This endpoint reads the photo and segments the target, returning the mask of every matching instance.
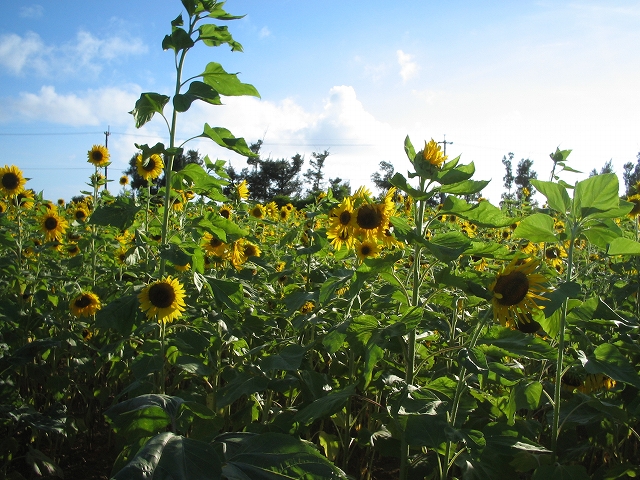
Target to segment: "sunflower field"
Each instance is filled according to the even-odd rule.
[[[86,158],[96,169],[81,200],[51,202],[31,190],[18,165],[0,167],[0,478],[18,479],[45,477],[176,480],[379,479],[622,479],[640,476],[639,197],[620,198],[617,176],[603,173],[569,186],[560,176],[569,170],[569,149],[552,153],[551,181],[531,181],[544,200],[540,207],[521,198],[498,207],[483,199],[468,201],[489,183],[473,179],[474,164],[447,158],[433,139],[417,151],[408,137],[403,146],[413,170],[392,178],[393,189],[376,198],[365,186],[338,200],[329,189],[304,208],[286,204],[252,202],[246,182],[231,183],[221,160],[204,159],[204,166],[192,164],[175,173],[172,160],[184,150],[177,138],[204,138],[247,157],[256,155],[227,129],[205,124],[202,133],[180,132],[180,117],[196,100],[218,106],[223,96],[258,95],[256,88],[211,61],[201,74],[186,80],[181,77],[188,52],[197,46],[243,48],[220,23],[236,19],[215,0],[182,0],[185,12],[174,20],[161,46],[175,55],[176,90],[170,95],[143,92],[131,112],[136,127],[160,118],[166,122],[168,144],[138,145],[137,171],[148,182],[165,175],[162,189],[128,189],[126,176],[119,194],[110,194],[104,169],[111,163],[108,148],[94,144]],[[84,471],[76,464],[87,457]]]

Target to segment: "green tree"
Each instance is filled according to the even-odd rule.
[[[501,199],[504,201],[515,201],[515,195],[512,191],[514,179],[512,165],[514,154],[510,151],[507,156],[503,156],[502,162],[505,167],[505,175],[503,178],[503,185],[506,191],[501,194]]]
[[[531,202],[531,199],[534,193],[534,189],[531,183],[531,179],[537,179],[537,173],[532,169],[533,161],[529,159],[521,159],[518,164],[515,177],[514,182],[518,188],[517,190],[518,196],[527,202]]]
[[[389,182],[393,176],[395,171],[394,166],[390,163],[382,160],[379,164],[380,171],[373,173],[370,178],[376,187],[382,193],[383,193],[390,189],[393,185]]]
[[[329,155],[328,149],[321,153],[313,152],[310,162],[311,167],[303,175],[309,184],[308,195],[315,197],[323,190],[322,186],[324,177],[324,173],[322,172],[325,162]]]
[[[623,179],[625,184],[627,196],[637,193],[636,185],[640,180],[640,153],[638,153],[635,168],[633,162],[628,162],[623,165]]]
[[[609,161],[605,163],[605,165],[601,168],[600,173],[601,174],[611,173],[615,173],[613,167],[612,163],[612,159],[609,160]],[[591,177],[599,174],[595,168],[590,172],[589,177]]]
[[[335,177],[337,178],[329,179],[329,188],[332,190],[333,196],[336,200],[341,201],[346,197],[351,196],[351,187],[349,181],[344,181],[339,177]]]

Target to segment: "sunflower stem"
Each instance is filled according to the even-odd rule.
[[[551,447],[554,462],[558,459],[557,444],[559,429],[561,383],[563,371],[563,362],[565,343],[566,318],[568,309],[568,297],[564,302],[562,308],[559,328],[558,351],[554,391],[554,396]],[[570,242],[567,261],[568,265],[565,281],[569,282],[572,278],[574,245],[578,226],[574,226],[571,230]]]

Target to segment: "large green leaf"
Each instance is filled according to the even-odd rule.
[[[200,100],[213,105],[222,105],[219,93],[211,86],[199,81],[194,81],[189,85],[189,89],[183,94],[174,95],[173,102],[176,111],[181,112],[187,111],[195,100]]]
[[[415,200],[422,200],[430,198],[433,196],[433,192],[423,192],[415,188],[409,184],[404,176],[397,171],[389,181],[391,184],[409,195]]]
[[[469,204],[464,200],[456,197],[448,196],[441,211],[443,213],[453,213],[481,227],[502,227],[510,225],[514,223],[514,219],[504,215],[504,212],[487,201],[482,201],[476,204]]]
[[[146,93],[142,93],[140,97],[136,102],[134,109],[128,113],[134,116],[136,128],[140,128],[149,121],[150,121],[154,114],[158,113],[162,114],[164,106],[169,102],[169,96],[151,92]]]
[[[557,183],[532,179],[531,184],[546,197],[549,207],[554,210],[563,214],[569,211],[571,204],[571,199],[569,196],[565,187]]]
[[[316,400],[296,413],[293,420],[303,425],[309,424],[318,419],[328,417],[344,408],[350,397],[355,394],[355,385],[350,385],[342,389],[332,392],[327,395]]]
[[[458,258],[465,250],[471,246],[471,241],[464,235],[460,232],[455,231],[436,235],[428,242],[424,243],[427,247],[436,258],[441,261],[446,262],[452,261]]]
[[[622,230],[615,223],[615,222],[609,219],[607,219],[598,221],[598,223],[587,227],[582,231],[589,242],[603,249],[607,249],[608,245],[615,240],[622,236]]]
[[[401,415],[398,419],[404,431],[405,438],[408,444],[413,446],[420,447],[424,446],[433,448],[437,448],[447,440],[446,430],[449,425],[446,416],[445,410],[438,412],[431,412],[431,414],[421,414]]]
[[[610,244],[608,246],[607,250],[607,254],[611,256],[616,255],[640,255],[640,243],[630,239],[622,237],[618,237],[611,240]]]
[[[234,379],[219,390],[218,395],[217,408],[220,409],[229,405],[239,398],[244,395],[249,395],[266,389],[269,383],[269,379],[265,376],[257,376],[247,372],[241,372]]]
[[[531,381],[527,379],[524,379],[517,383],[511,390],[509,401],[506,408],[506,414],[510,424],[513,424],[516,412],[521,409],[534,410],[539,406],[542,394],[543,388],[542,384],[537,381]]]
[[[123,295],[110,302],[97,312],[96,317],[96,327],[103,329],[112,329],[122,335],[128,335],[135,329],[140,305],[137,295]]]
[[[328,460],[311,444],[288,435],[277,433],[266,433],[258,435],[244,432],[222,434],[217,437],[214,443],[223,445],[225,461],[221,471],[227,480],[291,480],[295,479],[332,480],[347,480],[346,475]]]
[[[465,180],[463,181],[440,187],[440,192],[452,194],[457,195],[469,195],[477,193],[483,190],[491,181],[483,181]]]
[[[209,62],[201,76],[205,84],[209,85],[222,95],[227,96],[236,96],[247,95],[261,97],[253,85],[241,83],[236,74],[227,73],[219,63],[213,62]]]
[[[602,373],[610,377],[614,380],[630,384],[637,388],[640,388],[640,376],[634,366],[620,351],[615,345],[604,343],[596,348],[591,355],[586,355],[582,352],[579,352],[579,357],[587,373],[593,374]]]
[[[225,305],[229,308],[234,309],[242,305],[244,301],[243,292],[243,288],[241,283],[225,280],[218,279],[207,276],[207,281],[211,288],[215,298],[219,303],[221,305]]]
[[[205,122],[204,130],[202,134],[198,137],[209,138],[219,145],[235,152],[243,156],[252,157],[256,156],[249,148],[243,138],[237,138],[233,136],[229,130],[221,127],[211,127]]]
[[[523,238],[535,243],[542,242],[554,243],[558,241],[554,228],[554,221],[552,217],[546,214],[540,213],[535,213],[522,219],[520,223],[514,231],[512,235],[515,238]]]
[[[488,355],[495,356],[511,356],[513,357],[522,356],[527,358],[552,360],[556,358],[557,350],[539,338],[528,335],[518,331],[496,325],[490,328],[478,341],[478,346],[482,346],[482,350]]]
[[[220,458],[214,445],[204,442],[187,438],[168,432],[164,432],[150,439],[128,464],[111,478],[118,480],[222,480],[222,467]]]
[[[165,36],[162,42],[162,46],[163,50],[173,49],[176,53],[182,50],[190,48],[194,46],[194,42],[187,32],[181,28],[174,28],[171,34]]]
[[[576,219],[585,219],[592,215],[618,209],[619,205],[619,185],[617,175],[612,174],[603,174],[594,176],[577,183],[574,193],[574,198],[572,212]]]
[[[129,197],[118,196],[114,203],[99,205],[92,214],[88,223],[95,225],[108,226],[113,226],[123,230],[132,225],[135,220],[136,214],[142,208]]]

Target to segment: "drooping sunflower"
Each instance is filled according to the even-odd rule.
[[[229,254],[232,265],[239,271],[249,258],[261,256],[261,251],[258,246],[242,238],[233,243],[230,254]]]
[[[73,299],[70,304],[71,313],[77,317],[83,316],[84,317],[88,317],[93,315],[102,308],[102,306],[99,297],[95,294],[91,292],[83,292]]]
[[[66,202],[63,198],[59,198],[57,201],[58,206],[64,207],[66,203]]]
[[[438,168],[441,168],[442,164],[447,160],[447,156],[444,155],[439,144],[432,139],[427,143],[425,140],[425,146],[423,152],[423,158],[425,161]]]
[[[22,192],[26,183],[26,179],[24,178],[21,170],[14,165],[8,166],[6,165],[0,168],[0,192],[10,198],[14,198]]]
[[[380,248],[377,242],[368,240],[366,240],[361,242],[357,241],[356,244],[356,253],[361,263],[365,258],[373,258],[379,256]]]
[[[186,203],[186,199],[184,195],[181,191],[177,191],[174,193],[176,194],[171,196],[171,206],[172,210],[177,211],[183,211]]]
[[[185,299],[185,291],[183,285],[176,279],[168,276],[146,286],[139,294],[140,308],[146,315],[148,319],[155,319],[160,323],[169,323],[180,317],[186,308]]]
[[[103,167],[109,164],[110,155],[108,150],[105,146],[97,145],[93,145],[92,149],[88,151],[88,159],[87,161],[97,167]]]
[[[532,311],[542,309],[537,305],[536,300],[548,300],[539,294],[551,291],[551,289],[543,285],[548,280],[541,274],[533,273],[539,265],[539,260],[523,261],[515,257],[507,266],[503,267],[488,289],[493,293],[492,305],[493,304],[494,319],[499,321],[504,326],[515,327],[517,323],[528,323],[531,318]]]
[[[60,242],[62,239],[64,234],[68,227],[68,223],[65,219],[54,212],[47,212],[41,219],[40,223],[42,232],[44,232],[46,241],[56,241]]]
[[[164,163],[161,157],[157,154],[153,154],[148,158],[143,161],[142,155],[138,155],[136,159],[136,164],[137,170],[139,174],[143,179],[147,181],[152,180],[158,178],[162,174],[164,167]]]
[[[249,194],[249,191],[246,179],[245,178],[236,188],[236,192],[240,200],[244,200],[248,198]]]

